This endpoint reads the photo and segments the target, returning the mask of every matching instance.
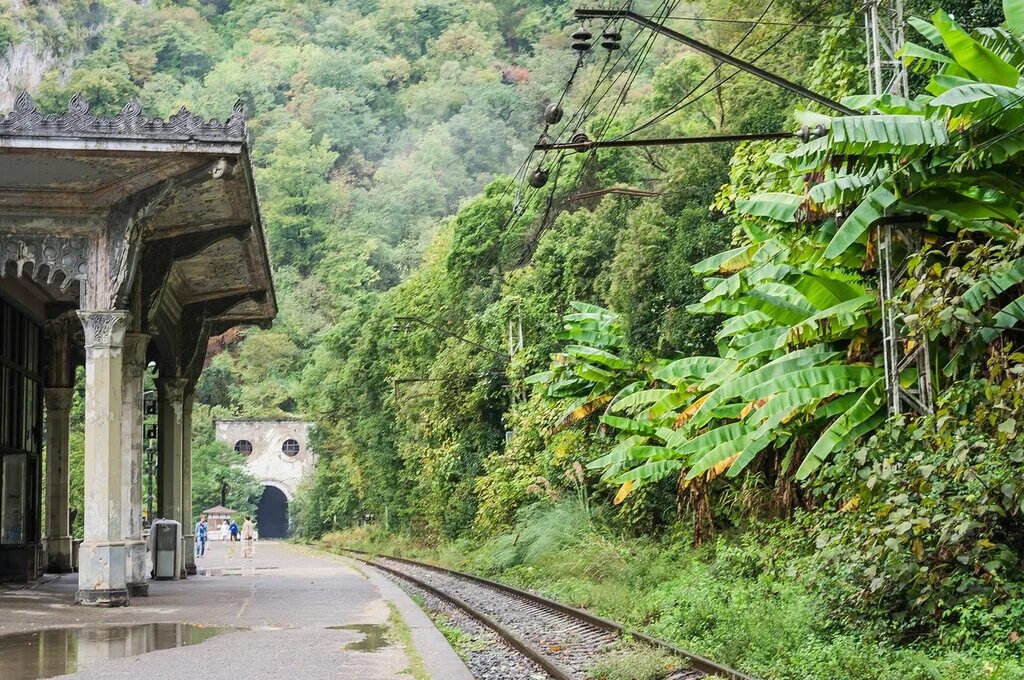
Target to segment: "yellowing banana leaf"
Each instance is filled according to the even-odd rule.
[[[611,395],[603,395],[574,407],[562,416],[556,423],[554,431],[557,431],[582,420],[589,416],[611,400]]]
[[[618,505],[622,503],[631,492],[634,486],[634,481],[630,480],[623,483],[613,499],[613,505]]]

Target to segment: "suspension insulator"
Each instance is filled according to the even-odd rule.
[[[547,124],[552,125],[559,123],[563,116],[563,108],[557,103],[551,103],[545,108],[544,119]]]
[[[539,166],[530,176],[528,180],[529,185],[535,188],[541,188],[548,182],[549,171]]]
[[[581,28],[572,33],[572,37],[574,41],[572,44],[572,49],[582,53],[590,50],[591,46],[590,42],[593,36],[588,30]]]
[[[601,45],[603,48],[611,51],[620,49],[620,44],[618,41],[606,40],[601,42]]]
[[[604,31],[603,36],[606,40],[611,40],[617,42],[621,40],[621,34],[619,30],[615,28]]]

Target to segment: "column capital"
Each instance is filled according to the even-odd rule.
[[[69,411],[71,407],[73,398],[73,388],[59,387],[48,387],[43,389],[43,396],[47,410],[52,411]]]
[[[130,317],[129,313],[124,310],[79,310],[78,315],[82,322],[85,335],[85,348],[122,348]]]
[[[69,325],[67,316],[62,314],[54,318],[47,319],[44,324],[44,329],[45,337],[51,340],[58,338],[67,334],[69,330]]]
[[[188,381],[186,378],[169,377],[165,378],[157,378],[155,382],[158,389],[158,397],[164,400],[179,403],[183,401]]]
[[[129,332],[125,334],[124,342],[123,361],[124,369],[126,376],[137,378],[141,376],[146,366],[146,349],[150,338],[149,334],[141,333]]]

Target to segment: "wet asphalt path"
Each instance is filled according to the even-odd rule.
[[[242,560],[237,544],[212,543],[207,555],[199,561],[199,574],[184,581],[151,582],[149,598],[134,598],[131,607],[116,609],[85,608],[72,604],[77,576],[69,575],[29,589],[0,589],[0,634],[59,627],[152,623],[177,623],[237,627],[245,630],[222,634],[195,645],[151,652],[127,658],[103,660],[102,646],[79,644],[81,656],[91,657],[74,677],[81,679],[203,679],[276,678],[370,680],[414,677],[408,670],[413,663],[402,644],[392,634],[383,645],[367,651],[347,648],[366,639],[362,631],[337,627],[358,624],[387,625],[390,614],[389,601],[395,603],[411,629],[413,641],[430,677],[455,680],[471,677],[449,646],[414,604],[394,586],[377,575],[366,576],[342,558],[287,544],[260,542],[253,560]],[[39,650],[40,663],[52,669],[53,657],[68,653],[52,647]]]

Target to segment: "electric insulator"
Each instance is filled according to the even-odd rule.
[[[612,28],[604,31],[603,36],[604,39],[601,44],[603,48],[610,50],[616,50],[620,48],[621,32],[617,29]]]
[[[558,124],[563,116],[563,108],[557,103],[551,103],[546,107],[544,115],[545,122],[550,125]]]
[[[588,30],[580,28],[571,35],[574,41],[572,44],[572,49],[581,52],[585,52],[591,49],[590,41],[593,36]]]
[[[601,43],[602,47],[608,50],[616,50],[620,48],[620,43],[617,41],[606,40]]]
[[[539,166],[531,175],[528,180],[528,183],[535,188],[541,188],[547,183],[549,174],[547,170]]]
[[[590,141],[588,136],[585,133],[579,132],[573,135],[570,140],[570,143],[575,144],[584,144]]]

